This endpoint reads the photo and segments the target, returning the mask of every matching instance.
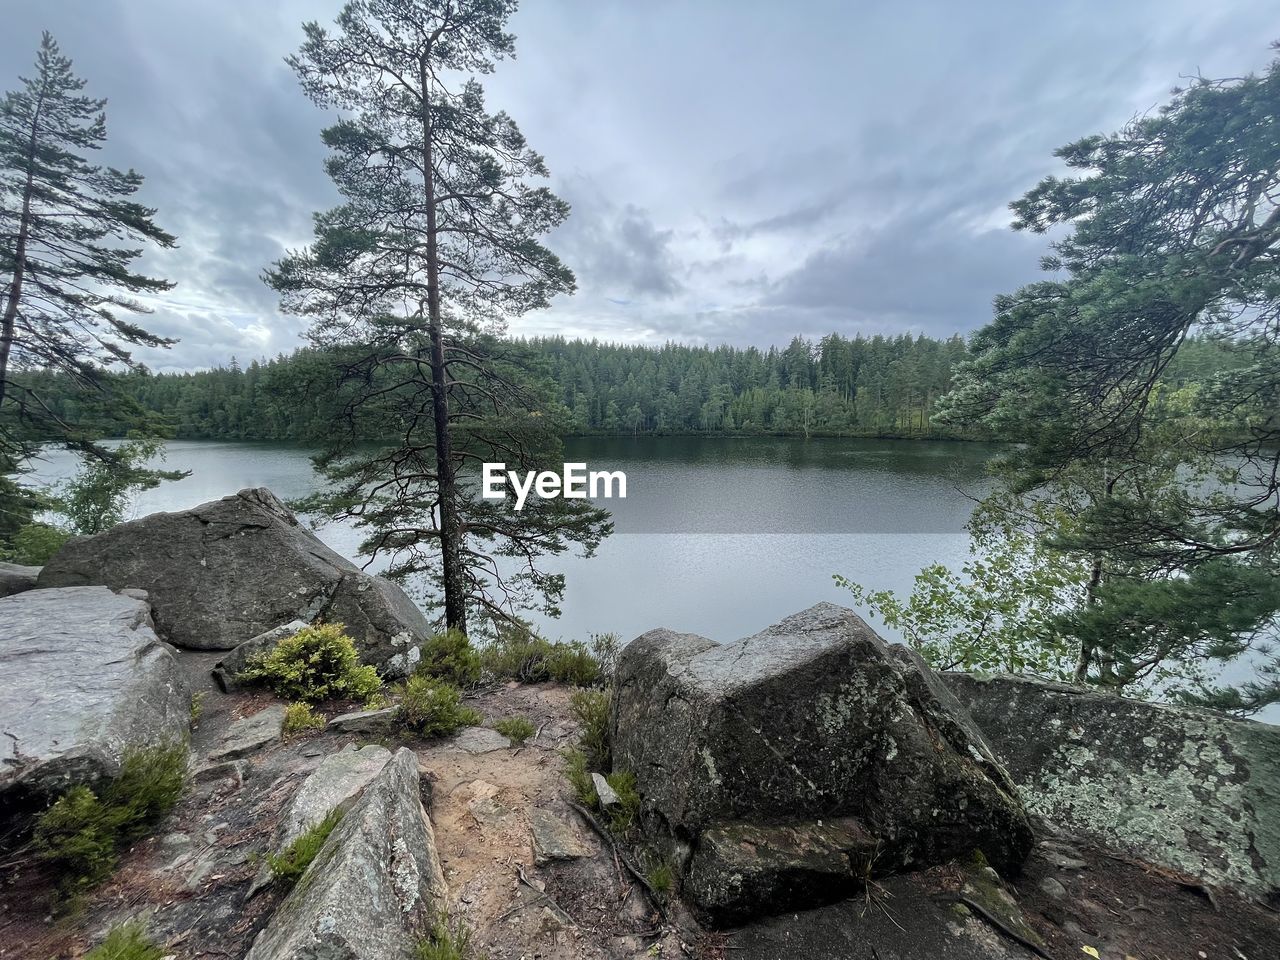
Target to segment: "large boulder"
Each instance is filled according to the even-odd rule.
[[[32,590],[0,600],[0,796],[0,808],[21,813],[76,784],[92,784],[117,775],[122,757],[128,749],[174,743],[186,735],[190,718],[190,696],[182,680],[174,652],[156,636],[146,602],[99,587]]]
[[[888,645],[852,611],[824,602],[754,636],[725,646],[699,636],[658,629],[640,636],[621,653],[612,721],[614,769],[634,773],[649,835],[665,835],[692,849],[686,892],[716,922],[838,898],[871,875],[944,861],[979,849],[1000,871],[1016,871],[1033,842],[1028,818],[1013,785],[961,707],[922,660],[904,647]]]
[[[10,596],[35,588],[41,568],[37,566],[28,566],[4,562],[0,562],[0,598]]]
[[[46,565],[39,576],[40,587],[104,584],[113,588],[139,587],[149,593],[159,634],[175,645],[191,649],[227,650],[293,620],[342,622],[360,646],[364,660],[391,676],[408,673],[417,645],[431,630],[421,611],[397,585],[365,573],[325,545],[266,488],[251,489],[183,511],[155,514],[119,525],[98,536],[71,539]]]
[[[432,919],[443,912],[447,892],[433,831],[420,800],[418,762],[412,750],[400,749],[378,772],[327,839],[311,866],[277,909],[267,927],[258,935],[245,960],[411,960]]]
[[[950,672],[944,679],[983,730],[1033,811],[1051,822],[1140,859],[1280,903],[1280,726],[1233,718],[1211,711],[1139,701],[1077,687],[1009,676],[980,677]]]

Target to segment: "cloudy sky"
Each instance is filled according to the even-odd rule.
[[[512,23],[519,54],[486,80],[491,107],[509,110],[551,167],[553,187],[573,203],[574,215],[549,241],[577,273],[580,292],[512,325],[516,333],[557,333],[619,341],[784,344],[795,334],[913,331],[941,335],[970,331],[986,319],[993,294],[1034,279],[1044,240],[1008,231],[1007,203],[1056,168],[1052,150],[1082,135],[1113,130],[1156,105],[1186,75],[1229,76],[1265,68],[1280,27],[1272,2],[1164,0],[1047,4],[1017,0],[975,3],[796,0],[526,0]],[[147,175],[144,197],[181,247],[146,258],[150,271],[179,282],[147,325],[183,341],[173,350],[146,358],[155,369],[192,368],[290,350],[301,342],[305,322],[280,314],[259,273],[285,249],[308,241],[311,212],[337,200],[321,169],[324,116],[303,97],[283,59],[299,45],[303,19],[333,20],[340,0],[0,0],[0,83],[7,87],[28,70],[42,29],[51,29],[95,95],[109,97],[109,161]]]

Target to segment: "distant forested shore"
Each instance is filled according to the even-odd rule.
[[[912,335],[851,337],[832,334],[815,341],[797,337],[785,348],[682,345],[626,345],[552,337],[518,340],[533,373],[551,382],[553,396],[569,411],[564,421],[570,435],[709,434],[750,434],[967,439],[963,433],[933,421],[935,402],[951,388],[954,370],[970,356],[963,337],[943,339]],[[333,411],[324,390],[337,358],[323,350],[302,347],[290,354],[242,363],[232,356],[226,364],[194,372],[161,373],[139,372],[107,377],[110,385],[165,421],[175,439],[313,442],[324,438],[333,425]],[[105,435],[122,435],[127,428],[100,405],[84,406],[74,390],[63,388],[56,375],[34,375],[48,409],[64,420]],[[1165,379],[1178,388],[1236,365],[1231,344],[1197,339],[1186,344]]]

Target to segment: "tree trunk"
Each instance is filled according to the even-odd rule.
[[[30,230],[31,204],[33,189],[36,141],[43,107],[44,94],[43,89],[34,113],[27,151],[27,170],[17,242],[15,248],[13,277],[7,297],[2,322],[0,326],[0,407],[2,407],[7,394],[9,361],[15,337],[16,320],[25,274],[25,257]]]
[[[437,230],[437,213],[434,186],[433,151],[425,55],[420,64],[422,107],[424,191],[427,223],[428,324],[431,349],[432,394],[439,510],[439,524],[446,627],[467,633],[466,593],[461,547],[461,528],[457,505],[457,487],[452,455],[447,390],[447,369],[444,357]]]

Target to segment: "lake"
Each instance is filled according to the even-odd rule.
[[[573,439],[566,444],[566,460],[586,462],[591,469],[623,470],[627,476],[627,500],[601,501],[614,512],[616,531],[590,560],[567,555],[547,561],[547,568],[566,574],[567,586],[560,619],[532,618],[550,637],[585,638],[589,633],[614,632],[626,640],[658,625],[730,642],[822,600],[844,602],[849,596],[831,581],[835,572],[876,588],[907,590],[920,567],[940,561],[957,567],[966,557],[968,539],[963,528],[984,485],[984,465],[995,449],[981,444],[837,439],[642,437]],[[167,446],[167,467],[192,471],[189,477],[140,494],[130,508],[131,516],[182,509],[250,487],[266,486],[285,499],[309,493],[318,483],[305,448],[256,443],[174,441]],[[358,534],[350,528],[329,524],[316,531],[335,550],[357,561]],[[49,483],[69,476],[76,467],[69,454],[53,451],[30,479]]]

